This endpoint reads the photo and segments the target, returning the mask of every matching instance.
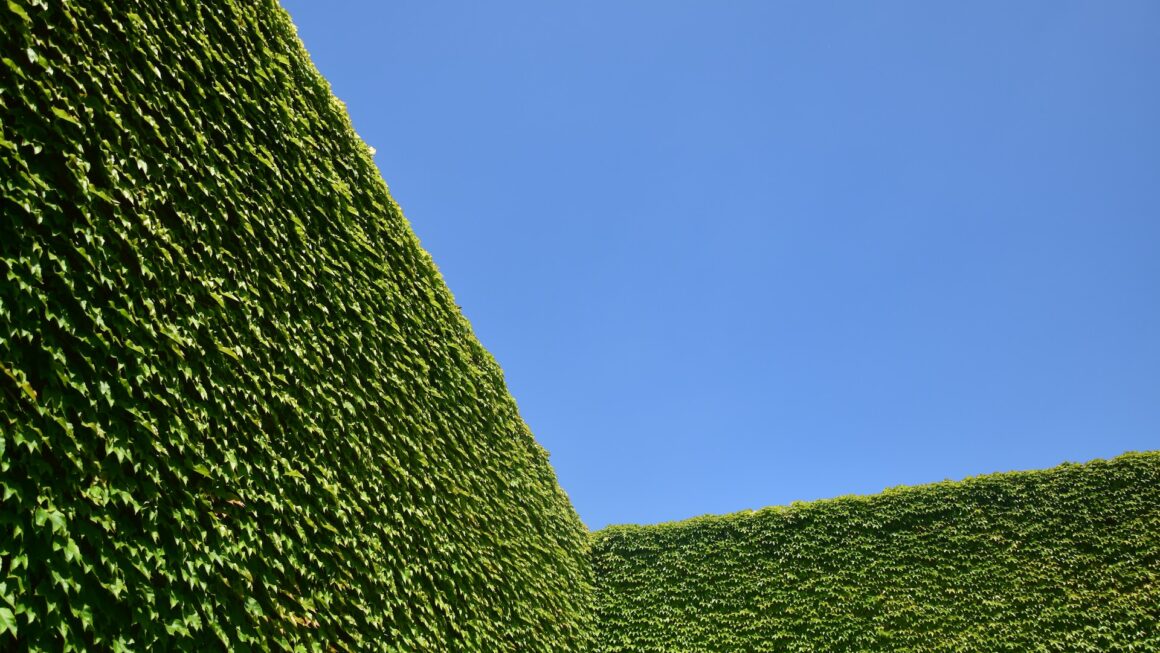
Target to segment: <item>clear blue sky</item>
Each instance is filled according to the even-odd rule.
[[[504,368],[509,386],[582,518],[593,529],[612,523],[649,523],[1014,469],[1038,468],[1160,446],[1160,2],[975,2],[641,1],[463,3],[283,0],[313,58],[351,114],[394,194],[483,342]]]

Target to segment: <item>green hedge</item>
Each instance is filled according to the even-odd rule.
[[[0,6],[0,626],[0,650],[334,650],[535,652],[864,651],[1160,651],[1160,452],[1035,472],[1014,473],[649,527],[620,526],[588,537],[506,390],[500,369],[474,337],[429,257],[419,246],[343,109],[307,58],[289,19],[273,0],[5,0]]]
[[[340,104],[310,62],[288,17],[273,0],[3,0],[0,14],[0,650],[193,650],[584,651],[592,619],[587,535],[505,388],[501,371],[476,340],[427,254],[421,249]]]
[[[1034,472],[996,474],[962,481],[890,490],[875,496],[842,498],[653,526],[616,526],[594,534],[593,558],[597,581],[599,639],[594,651],[637,653],[883,651],[978,653],[1160,651],[1160,451]]]

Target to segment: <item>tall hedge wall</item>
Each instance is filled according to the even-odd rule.
[[[896,490],[868,497],[849,497],[662,525],[610,527],[594,535],[593,558],[597,580],[598,642],[593,651],[641,653],[879,651],[987,653],[1160,651],[1160,451],[1035,472],[1009,473]]]
[[[591,617],[587,535],[505,388],[501,371],[476,340],[427,254],[421,249],[340,104],[308,59],[285,12],[272,0],[4,0],[0,13],[0,650],[186,650],[583,651]]]

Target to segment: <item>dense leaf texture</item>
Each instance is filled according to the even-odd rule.
[[[505,388],[501,371],[477,342],[427,254],[421,249],[344,112],[303,51],[288,17],[273,0],[3,0],[0,14],[0,649],[305,649],[420,651],[582,651],[591,620],[586,533]]]
[[[594,535],[593,557],[598,586],[599,651],[635,653],[886,651],[967,653],[1160,651],[1160,453],[1147,453],[1036,472],[998,474],[957,482],[891,490],[871,497],[849,497],[662,525],[610,527]]]

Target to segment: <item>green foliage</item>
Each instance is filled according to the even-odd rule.
[[[1160,650],[1160,451],[1034,472],[996,474],[967,480],[891,490],[869,497],[849,497],[653,526],[614,526],[593,535],[599,633],[595,651],[640,653],[878,651],[942,652],[1099,652]]]
[[[1035,472],[1008,474],[650,527],[613,527],[588,538],[506,389],[501,371],[473,335],[427,254],[421,249],[338,101],[310,63],[288,18],[273,0],[5,0],[0,7],[0,592],[0,650],[590,651],[614,652],[785,651],[1160,651],[1160,452]]]
[[[308,60],[289,19],[273,0],[6,0],[0,7],[0,553],[0,650],[186,650],[585,651],[592,613],[586,533],[505,388],[501,371],[476,340],[427,254],[421,249],[340,104]]]

